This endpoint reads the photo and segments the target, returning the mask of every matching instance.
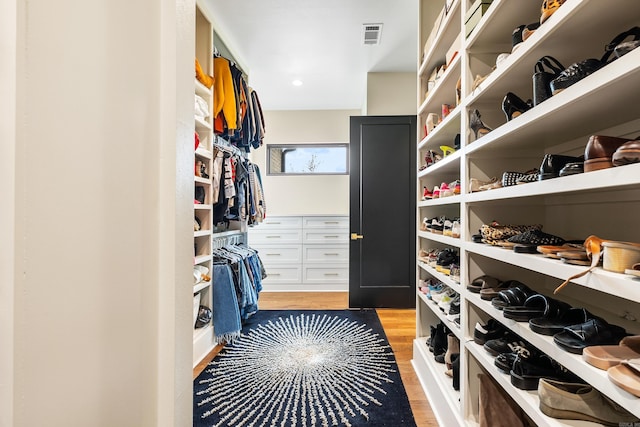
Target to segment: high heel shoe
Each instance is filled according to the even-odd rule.
[[[479,133],[481,137],[493,130],[482,122],[480,112],[476,109],[469,112],[469,126],[474,133],[476,140]]]
[[[503,99],[502,104],[502,109],[505,114],[508,122],[509,121],[527,111],[533,107],[531,99],[526,102],[513,93],[512,92],[508,92]]]
[[[428,136],[435,128],[439,122],[439,116],[435,113],[429,113],[426,120],[426,132]]]
[[[432,150],[429,150],[425,155],[425,163],[427,167],[428,167],[441,160],[442,160],[442,156]]]
[[[455,151],[457,150],[452,147],[444,145],[442,145],[441,144],[440,149],[443,153],[443,157],[445,157],[448,155],[457,152]]]

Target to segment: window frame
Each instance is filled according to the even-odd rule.
[[[266,150],[267,175],[272,176],[311,176],[334,175],[350,175],[350,167],[349,144],[345,142],[337,142],[333,143],[286,143],[266,144]],[[271,149],[275,148],[289,149],[312,148],[345,148],[345,172],[273,172],[271,162]]]

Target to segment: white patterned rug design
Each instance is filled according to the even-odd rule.
[[[259,324],[223,350],[206,369],[206,378],[198,381],[195,398],[195,407],[202,409],[200,417],[209,426],[352,426],[354,421],[368,422],[370,405],[382,406],[381,397],[387,394],[385,387],[394,381],[388,375],[397,371],[393,353],[385,340],[365,324],[350,319],[329,314],[302,314],[281,317]]]

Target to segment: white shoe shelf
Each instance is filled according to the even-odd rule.
[[[465,288],[469,282],[485,273],[502,280],[517,279],[537,292],[585,309],[632,334],[640,334],[640,280],[599,267],[553,294],[563,281],[589,267],[572,265],[537,254],[525,254],[471,241],[483,224],[543,224],[543,231],[570,240],[583,240],[591,234],[605,239],[640,242],[640,163],[470,194],[468,184],[471,178],[487,181],[507,171],[524,171],[539,167],[545,154],[581,156],[591,134],[633,138],[640,136],[640,109],[637,104],[640,87],[640,48],[632,51],[508,122],[501,108],[503,97],[510,91],[524,100],[532,98],[532,76],[536,61],[546,55],[555,57],[566,67],[583,59],[603,57],[605,46],[617,35],[640,24],[640,1],[620,0],[613,3],[594,0],[568,0],[526,40],[512,51],[512,31],[520,25],[539,21],[542,1],[493,0],[472,32],[465,38],[465,16],[474,2],[469,0],[419,1],[418,115],[417,168],[421,167],[428,149],[440,153],[440,145],[453,146],[456,134],[460,134],[460,149],[417,173],[417,230],[424,217],[461,217],[462,227],[460,239],[422,231],[416,233],[417,249],[456,248],[460,255],[461,280],[459,284],[418,259],[416,263],[417,279],[435,278],[461,293],[461,327],[456,329],[437,306],[417,289],[416,296],[417,336],[414,342],[413,365],[441,426],[478,426],[479,372],[490,375],[538,426],[587,426],[595,423],[549,418],[539,410],[537,392],[519,390],[493,364],[494,358],[472,340],[475,323],[495,319],[640,419],[640,399],[611,383],[606,372],[587,364],[581,356],[561,350],[550,337],[531,332],[527,323],[508,320],[491,304]],[[461,341],[460,391],[456,393],[425,344],[431,328],[442,320]],[[422,201],[422,190],[460,179],[462,190],[461,195]],[[427,94],[427,82],[435,68],[444,62],[446,53],[457,39],[460,43],[455,58]],[[477,139],[469,128],[469,110],[480,110],[482,121],[493,130]],[[425,136],[427,114],[441,114],[442,104],[451,104],[450,114]],[[461,80],[461,100],[456,106],[456,83]],[[497,56],[509,52],[508,57],[495,66]],[[477,88],[472,88],[477,76],[486,76]],[[449,12],[441,19],[437,18],[447,3]],[[423,49],[431,32],[432,43]]]

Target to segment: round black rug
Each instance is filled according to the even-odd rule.
[[[298,310],[279,311],[261,310],[243,325],[242,337],[224,348],[194,382],[194,426],[415,426],[408,400],[400,378],[395,360],[375,310],[336,310],[320,311]]]

